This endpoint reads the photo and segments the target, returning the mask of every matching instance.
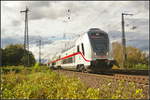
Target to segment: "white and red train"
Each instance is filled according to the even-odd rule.
[[[98,28],[91,28],[91,29],[86,32],[86,33],[82,35],[75,41],[75,45],[71,48],[61,53],[56,55],[48,64],[50,67],[55,68],[72,69],[79,71],[92,71],[97,72],[105,70],[111,69],[113,65],[113,60],[109,53],[109,38],[107,33],[103,31]]]

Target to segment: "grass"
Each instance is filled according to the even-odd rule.
[[[3,68],[1,76],[2,76],[1,81],[1,97],[5,99],[25,99],[38,98],[43,99],[41,98],[48,99],[97,99],[140,99],[145,97],[145,94],[144,94],[142,89],[136,87],[134,83],[128,83],[123,81],[119,81],[113,82],[114,81],[108,79],[107,84],[103,84],[100,88],[89,88],[84,84],[78,78],[74,77],[69,77],[56,73],[44,66],[39,66],[37,65],[31,68],[17,67],[16,66]],[[20,70],[18,71],[15,70]]]
[[[149,70],[149,65],[143,64],[135,64],[137,65],[133,64],[127,64],[126,67],[127,65],[127,69],[140,70]],[[121,65],[120,67],[115,65],[113,65],[112,69],[121,69]]]

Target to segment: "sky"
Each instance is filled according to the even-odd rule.
[[[131,16],[125,16],[125,27],[126,41],[128,46],[133,46],[142,50],[143,51],[149,52],[149,1],[1,1],[1,26],[2,42],[2,46],[4,49],[6,45],[10,44],[23,43],[24,29],[24,14],[19,12],[22,10],[25,10],[26,6],[30,9],[29,14],[28,13],[29,19],[29,33],[30,51],[32,51],[36,59],[38,59],[38,40],[41,39],[42,41],[42,59],[46,60],[51,58],[54,55],[59,53],[63,49],[73,44],[75,39],[77,38],[82,34],[87,31],[91,28],[99,28],[103,30],[108,33],[110,39],[110,43],[117,41],[121,43],[121,38],[122,34],[121,29],[121,13],[131,13],[135,15]],[[70,17],[70,19],[67,18]]]

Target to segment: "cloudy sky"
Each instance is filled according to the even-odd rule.
[[[96,27],[108,32],[111,42],[111,43],[115,41],[121,42],[121,12],[127,13],[131,13],[135,15],[131,16],[125,16],[125,28],[127,41],[127,45],[130,45],[139,48],[144,51],[148,51],[149,45],[149,1],[1,1],[1,23],[2,43],[3,49],[7,45],[13,43],[13,44],[18,43],[23,43],[24,29],[24,14],[20,13],[20,11],[25,9],[27,5],[30,11],[29,14],[29,29],[30,49],[36,57],[37,60],[38,56],[38,47],[37,42],[40,38],[43,44],[42,49],[42,57],[47,59],[51,57],[55,54],[61,51],[61,49],[65,47],[65,43],[72,44],[73,40],[81,34],[91,28]],[[68,12],[68,8],[69,10],[71,12]],[[70,19],[67,17],[70,16]]]

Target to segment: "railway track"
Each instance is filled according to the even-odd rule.
[[[102,72],[105,74],[111,74],[114,76],[112,78],[116,80],[124,80],[130,82],[134,82],[138,84],[149,85],[149,73],[150,71],[148,70],[110,70]],[[99,72],[98,74],[100,74]]]
[[[113,69],[111,70],[103,71],[103,73],[117,74],[131,75],[137,75],[148,76],[150,71],[150,70],[125,70],[117,69]]]
[[[110,70],[106,72],[105,70],[103,73],[89,73],[77,72],[72,70],[58,69],[60,70],[56,70],[60,72],[64,71],[72,73],[70,72],[73,72],[75,74],[79,74],[83,75],[92,76],[98,77],[111,79],[116,80],[122,80],[130,82],[133,82],[140,85],[144,85],[148,86],[149,84],[149,78],[148,73],[149,75],[148,71],[149,72],[148,70]]]
[[[119,80],[121,79],[126,81],[138,83],[138,84],[149,85],[149,77],[147,76],[134,75],[130,75],[118,74],[114,74],[114,79]]]

